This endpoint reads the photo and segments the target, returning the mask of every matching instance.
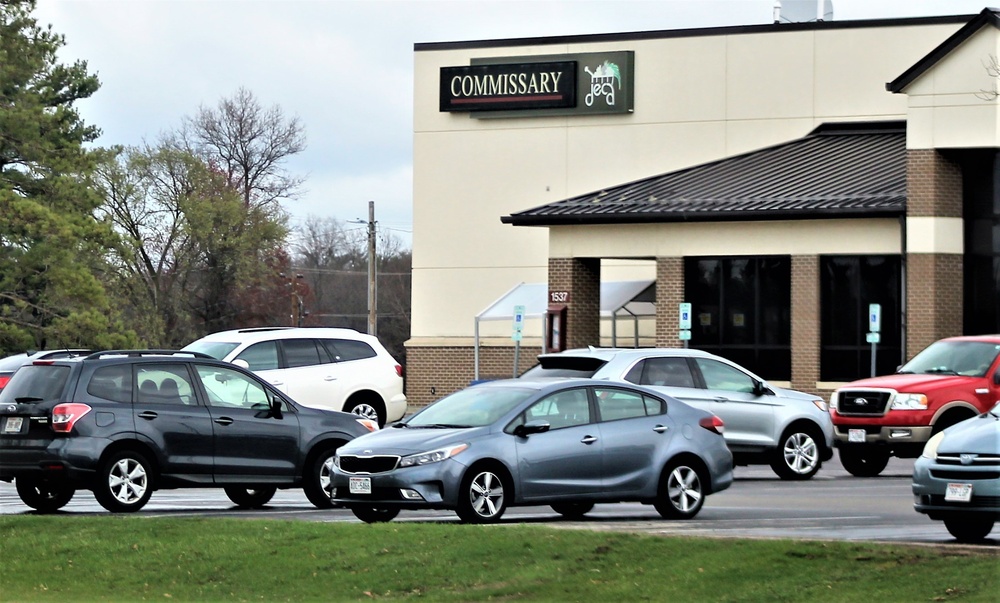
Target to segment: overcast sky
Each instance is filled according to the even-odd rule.
[[[288,170],[307,177],[303,199],[286,204],[294,228],[311,215],[346,221],[367,220],[368,202],[373,200],[380,229],[410,246],[412,223],[412,125],[413,47],[415,43],[676,29],[771,23],[774,0],[161,0],[38,0],[37,21],[66,36],[61,61],[85,60],[103,84],[97,94],[78,104],[85,121],[102,129],[101,146],[137,144],[173,128],[202,105],[213,106],[242,86],[252,91],[265,106],[278,105],[289,115],[298,116],[307,130],[308,149],[287,163]],[[990,0],[833,0],[834,21],[979,13]]]

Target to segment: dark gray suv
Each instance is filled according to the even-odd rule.
[[[261,507],[281,488],[302,487],[308,499],[317,507],[330,507],[331,473],[336,449],[349,440],[379,428],[374,421],[346,413],[301,407],[249,371],[198,353],[150,350],[99,352],[82,358],[35,361],[17,371],[0,395],[0,481],[13,481],[23,503],[42,512],[53,512],[68,503],[77,489],[89,489],[104,508],[115,513],[141,510],[155,490],[186,487],[221,487],[239,507]]]

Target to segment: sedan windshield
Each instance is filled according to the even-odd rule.
[[[899,373],[938,374],[984,377],[1000,351],[1000,344],[980,341],[939,341],[926,348],[900,369]]]
[[[480,427],[492,424],[534,394],[535,390],[524,388],[492,387],[486,386],[476,386],[457,392],[438,401],[412,417],[406,423],[407,427]]]

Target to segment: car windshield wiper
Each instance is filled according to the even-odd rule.
[[[26,403],[39,402],[44,400],[44,398],[27,396],[22,397],[16,397],[14,402],[21,403]]]
[[[472,425],[450,424],[437,423],[437,424],[418,425],[421,427],[436,429],[461,429],[474,427]]]
[[[914,372],[910,370],[900,370],[895,374],[914,374]]]
[[[402,422],[397,422],[390,425],[391,428],[405,428],[409,427],[408,423]]]
[[[955,370],[942,367],[935,367],[923,371],[927,374],[942,374],[959,375]]]

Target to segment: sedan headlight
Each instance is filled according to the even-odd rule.
[[[943,439],[945,434],[943,432],[939,432],[930,438],[926,444],[921,455],[923,457],[934,460],[937,458],[937,454],[938,448]]]
[[[927,396],[923,394],[917,394],[899,393],[894,396],[891,406],[891,410],[927,410],[928,406]]]
[[[401,458],[398,467],[405,467],[428,464],[442,461],[455,456],[468,448],[469,444],[463,443],[431,451],[406,456]]]

